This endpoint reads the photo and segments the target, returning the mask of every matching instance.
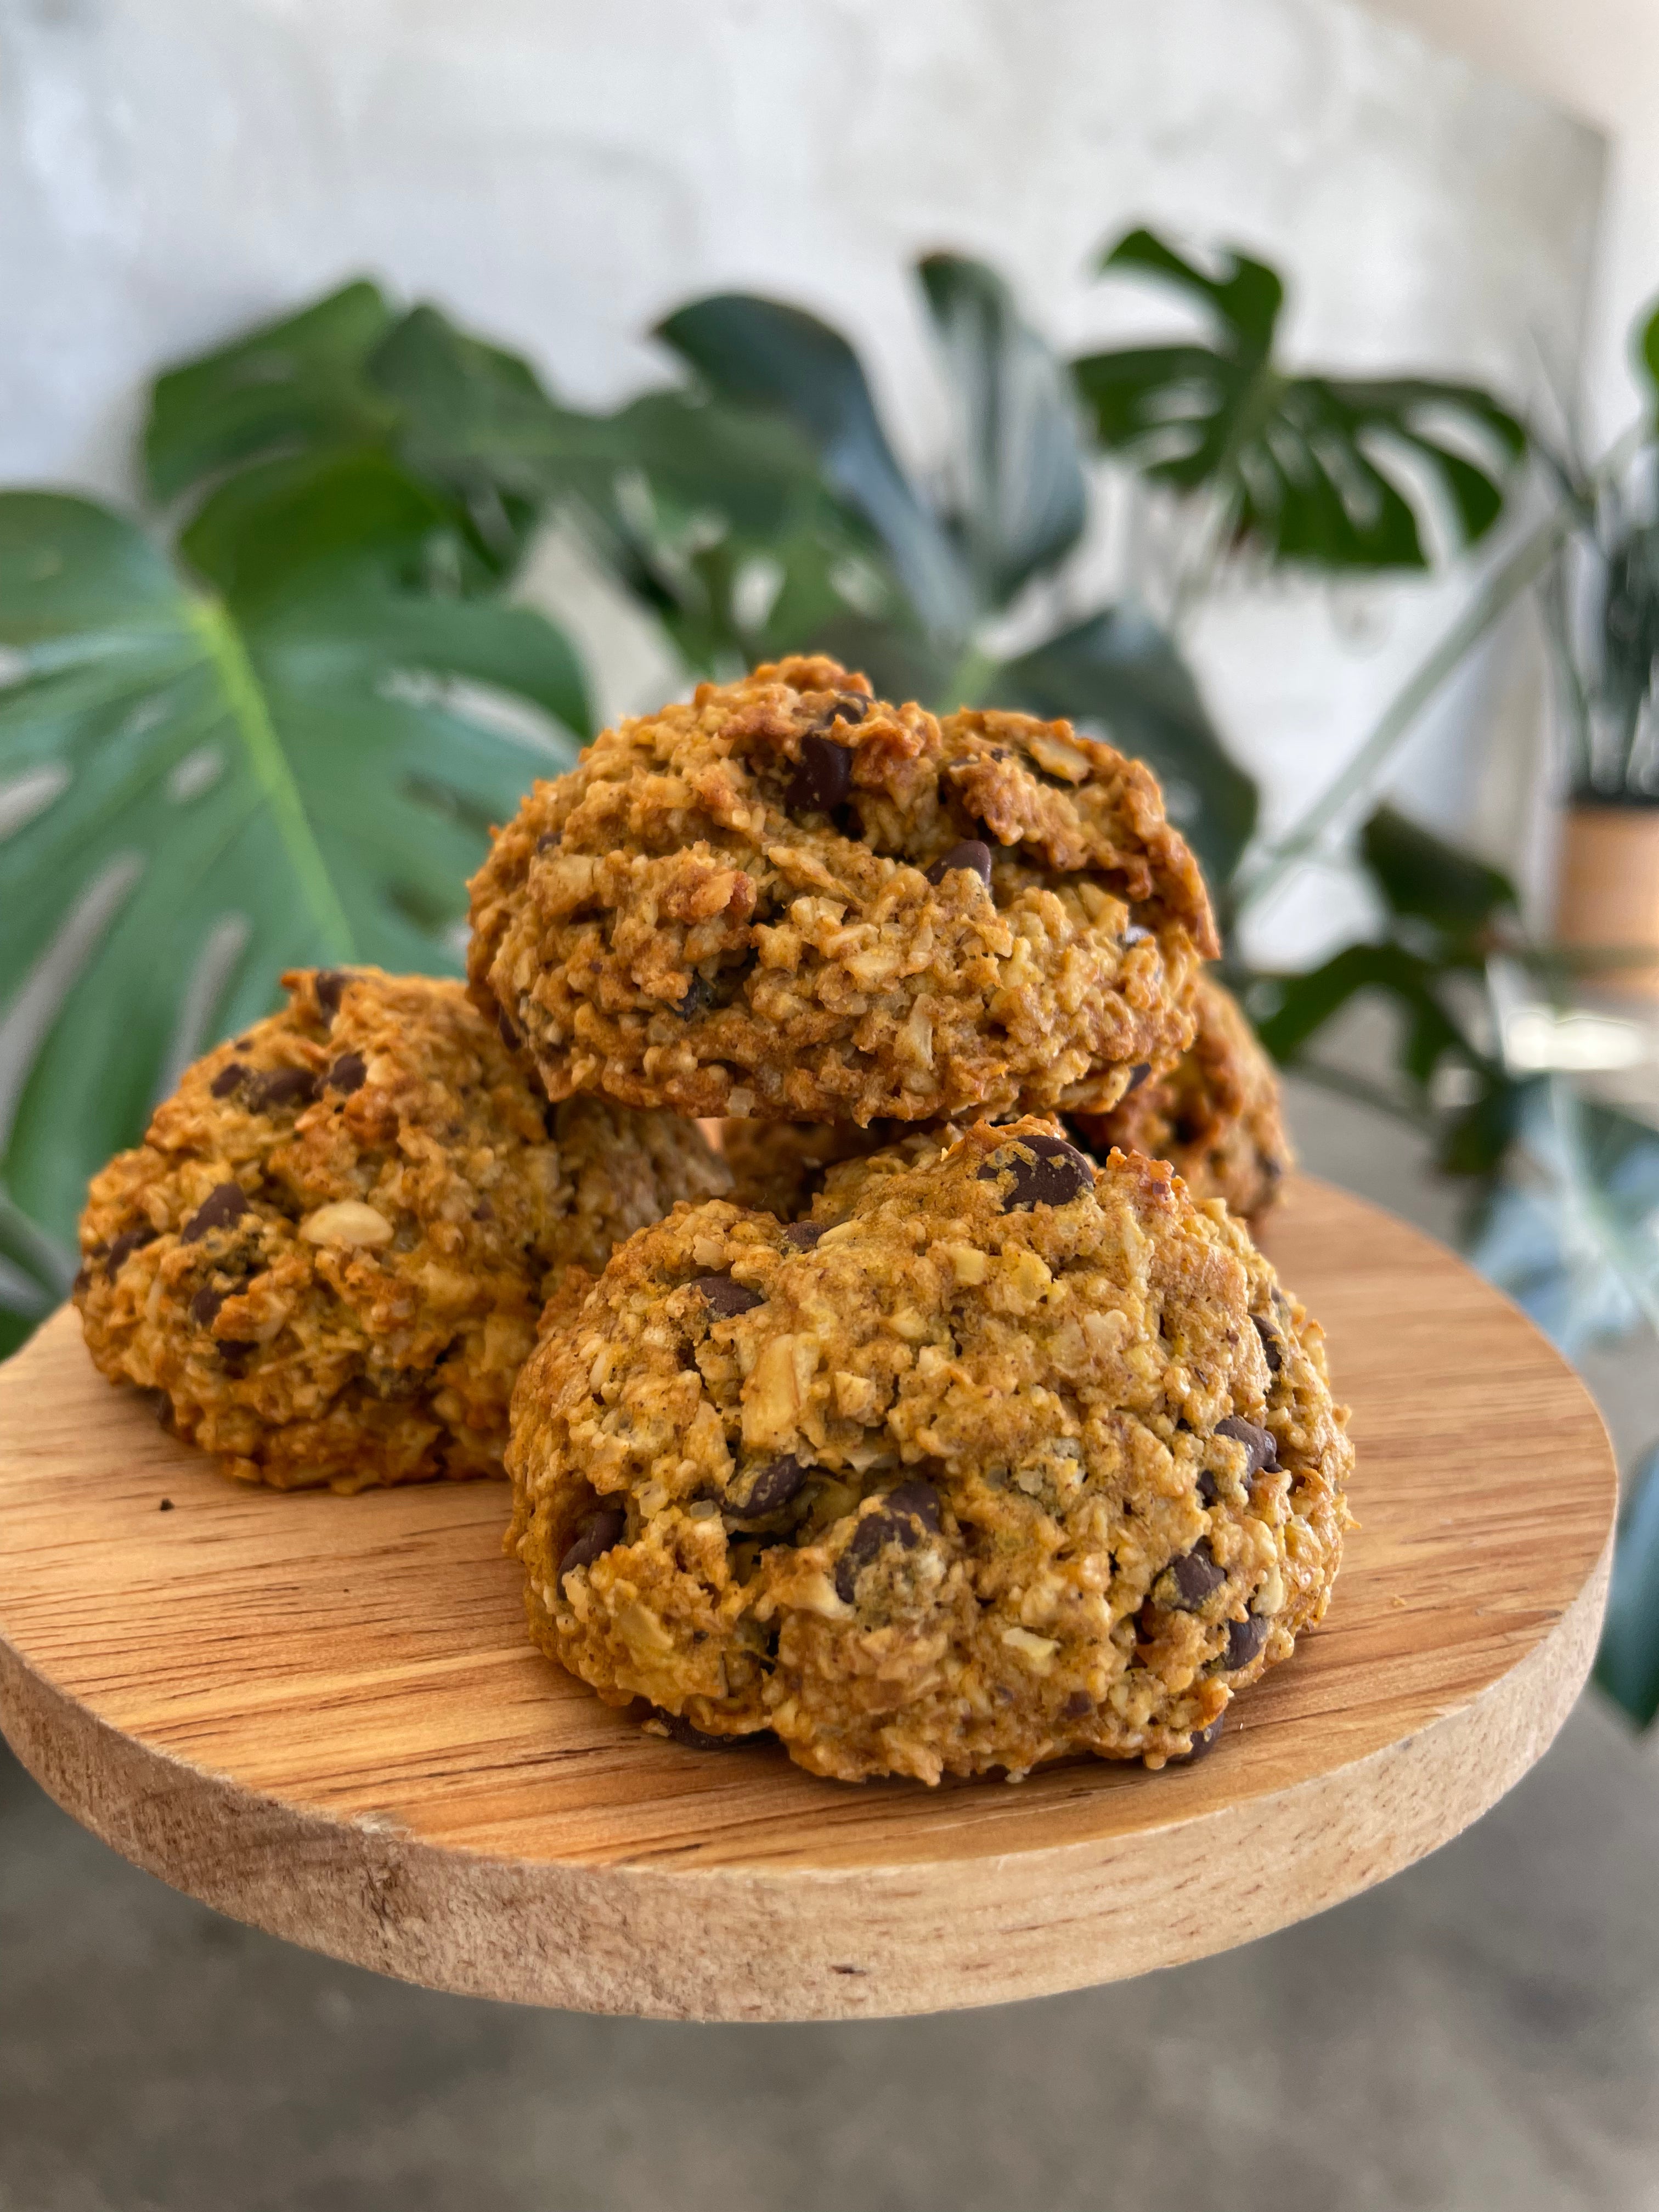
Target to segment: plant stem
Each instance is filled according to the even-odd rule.
[[[348,961],[356,956],[354,935],[317,842],[286,756],[270,718],[264,695],[236,627],[221,600],[202,598],[190,601],[187,614],[222,689],[228,714],[245,750],[295,874],[302,901],[316,921],[324,955],[330,960]]]
[[[1408,735],[1419,715],[1478,642],[1549,566],[1564,544],[1582,522],[1582,507],[1565,501],[1486,579],[1462,613],[1393,700],[1358,753],[1284,836],[1268,846],[1255,866],[1244,872],[1234,893],[1234,912],[1239,917],[1269,895],[1293,866],[1313,849]],[[1644,421],[1629,427],[1602,457],[1589,483],[1591,494],[1617,479],[1649,433]]]
[[[1235,893],[1235,911],[1240,916],[1261,902],[1318,843],[1409,733],[1420,714],[1477,643],[1548,567],[1572,526],[1571,518],[1558,511],[1492,574],[1468,606],[1392,701],[1358,751],[1285,835],[1267,848],[1255,866],[1246,872]]]

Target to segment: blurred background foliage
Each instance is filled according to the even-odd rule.
[[[948,398],[948,433],[925,476],[902,461],[854,346],[798,305],[734,292],[689,301],[654,331],[680,379],[605,414],[565,406],[522,358],[362,280],[156,379],[145,418],[140,515],[45,491],[0,493],[0,1352],[64,1295],[83,1183],[207,1043],[269,1009],[283,966],[357,958],[431,973],[459,967],[467,877],[532,776],[568,766],[592,721],[581,664],[561,627],[516,595],[530,550],[556,524],[657,626],[688,677],[725,677],[789,650],[825,649],[864,669],[887,695],[1062,715],[1152,763],[1206,869],[1227,935],[1227,969],[1280,1061],[1431,1133],[1441,1168],[1467,1180],[1471,1252],[1567,1349],[1659,1328],[1659,1134],[1509,1049],[1515,976],[1560,996],[1571,969],[1525,929],[1512,884],[1389,803],[1394,757],[1424,708],[1511,603],[1536,586],[1555,650],[1575,788],[1637,805],[1658,799],[1659,530],[1651,500],[1653,419],[1591,465],[1475,386],[1419,375],[1355,379],[1290,368],[1278,350],[1285,285],[1267,264],[1231,251],[1194,260],[1143,228],[1103,252],[1101,279],[1159,287],[1183,327],[1171,340],[1063,358],[993,269],[948,252],[917,263],[915,296]],[[1224,747],[1182,648],[1194,612],[1233,563],[1341,576],[1452,563],[1492,532],[1526,484],[1531,520],[1471,584],[1461,614],[1351,760],[1284,833],[1261,836],[1255,783]],[[1238,925],[1292,870],[1355,838],[1382,917],[1376,932],[1303,974],[1253,972]],[[1601,1680],[1640,1722],[1659,1705],[1659,1486],[1632,1486]],[[1127,477],[1174,514],[1181,557],[1158,605],[1101,595],[1089,549]],[[1360,1000],[1389,1010],[1393,1073],[1357,1070],[1335,1027]],[[1648,325],[1643,357],[1659,384],[1659,325]]]

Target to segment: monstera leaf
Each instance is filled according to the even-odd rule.
[[[1474,385],[1419,378],[1369,379],[1288,373],[1273,355],[1284,297],[1282,282],[1268,265],[1235,252],[1220,256],[1220,274],[1209,276],[1144,228],[1125,235],[1102,258],[1103,272],[1133,272],[1170,284],[1204,315],[1211,340],[1105,350],[1076,361],[1073,370],[1103,445],[1181,492],[1209,491],[1221,502],[1229,534],[1277,560],[1340,568],[1419,568],[1425,566],[1417,479],[1426,476],[1454,540],[1472,543],[1490,529],[1503,507],[1504,468],[1524,453],[1527,435],[1516,418]],[[1492,459],[1477,463],[1462,447],[1464,440]]]
[[[187,537],[200,587],[131,521],[82,499],[45,494],[0,495],[0,742],[9,828],[0,837],[0,1006],[4,1007],[3,1176],[13,1200],[50,1232],[69,1234],[90,1170],[141,1132],[151,1101],[204,1043],[270,1009],[283,966],[365,960],[402,970],[453,971],[467,877],[483,852],[487,823],[507,818],[532,775],[568,766],[588,715],[579,667],[562,635],[536,614],[423,588],[427,539],[443,512],[428,490],[374,451],[241,470],[202,507]]]

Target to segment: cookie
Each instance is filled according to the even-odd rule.
[[[796,1762],[823,1776],[1024,1774],[1043,1761],[1082,1753],[1161,1765],[1205,1747],[1231,1701],[1323,1615],[1340,1556],[1352,1450],[1327,1380],[1321,1334],[1222,1204],[1195,1205],[1166,1164],[1117,1154],[1098,1166],[1035,1120],[1004,1130],[981,1124],[915,1166],[890,1154],[841,1164],[810,1225],[718,1201],[683,1208],[620,1248],[568,1326],[546,1335],[518,1382],[507,1462],[533,1640],[614,1705],[644,1698],[689,1741],[774,1732]]]
[[[1177,1066],[1162,1077],[1148,1073],[1109,1114],[1078,1113],[1072,1124],[1081,1144],[1098,1158],[1115,1146],[1170,1161],[1199,1201],[1219,1196],[1235,1214],[1256,1221],[1270,1208],[1294,1157],[1283,1122],[1279,1087],[1273,1066],[1237,1000],[1220,983],[1204,975],[1196,990],[1197,1036]]]
[[[155,1391],[179,1435],[222,1456],[229,1473],[285,1488],[329,1483],[342,1490],[440,1476],[500,1474],[512,1382],[534,1341],[538,1310],[568,1268],[599,1273],[615,1243],[685,1198],[707,1198],[727,1188],[726,1173],[692,1123],[581,1098],[550,1109],[459,984],[362,970],[286,975],[289,1006],[194,1064],[153,1116],[143,1146],[116,1158],[93,1182],[82,1224],[82,1267],[75,1290],[92,1357],[106,1376]]]
[[[817,1194],[836,1169],[879,1154],[890,1163],[916,1164],[947,1148],[963,1132],[953,1123],[906,1124],[882,1119],[862,1129],[854,1123],[783,1123],[729,1120],[720,1125],[720,1147],[732,1176],[731,1197],[735,1203],[773,1213],[787,1223],[810,1216]]]
[[[1200,975],[1197,989],[1198,1036],[1176,1068],[1163,1077],[1140,1080],[1110,1114],[1055,1117],[1050,1126],[1100,1161],[1115,1147],[1170,1161],[1199,1202],[1218,1196],[1240,1217],[1256,1221],[1270,1208],[1294,1157],[1283,1122],[1277,1073],[1237,1003],[1223,986]],[[957,1123],[908,1125],[881,1120],[864,1130],[851,1123],[790,1124],[729,1121],[721,1125],[720,1144],[732,1173],[732,1199],[792,1220],[811,1214],[817,1195],[846,1164],[908,1144],[919,1161],[924,1143],[939,1150],[962,1133]]]
[[[1146,767],[1061,724],[988,710],[936,716],[874,699],[866,680],[824,659],[792,659],[602,733],[567,776],[538,784],[472,883],[469,970],[475,997],[532,1055],[550,1097],[594,1090],[628,1104],[719,1117],[866,1122],[1115,1104],[1138,1066],[1171,1066],[1194,1036],[1193,981],[1217,943],[1203,881]]]

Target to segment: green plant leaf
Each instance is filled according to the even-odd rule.
[[[987,701],[1049,716],[1064,716],[1099,732],[1125,752],[1146,760],[1164,781],[1170,811],[1195,849],[1212,887],[1223,892],[1255,827],[1258,799],[1255,782],[1226,755],[1191,673],[1167,635],[1141,611],[1127,605],[1105,610],[1000,667],[985,686]]]
[[[751,295],[731,294],[705,297],[678,310],[659,325],[656,334],[686,362],[714,395],[736,404],[781,413],[808,439],[834,495],[862,515],[880,539],[924,626],[953,637],[965,636],[977,611],[968,570],[950,537],[900,468],[881,426],[860,358],[839,332],[803,310]]]
[[[1361,834],[1361,856],[1394,915],[1425,920],[1453,940],[1468,941],[1489,936],[1502,916],[1516,912],[1519,899],[1510,877],[1444,841],[1387,804],[1369,817]]]
[[[1598,1685],[1639,1729],[1648,1728],[1659,1712],[1659,1446],[1650,1447],[1626,1480],[1625,1490],[1630,1502],[1620,1522],[1607,1612],[1594,1675]]]
[[[368,362],[392,326],[393,313],[375,285],[360,278],[300,312],[257,326],[237,341],[162,373],[155,386],[143,442],[150,489],[159,501],[167,503],[224,471],[279,453],[385,441],[397,426],[397,410],[368,379]]]
[[[1236,252],[1220,255],[1221,275],[1208,275],[1144,228],[1131,232],[1103,257],[1103,271],[1146,274],[1178,289],[1211,323],[1214,341],[1112,349],[1079,359],[1072,366],[1103,447],[1122,454],[1146,474],[1186,493],[1205,488],[1222,502],[1231,535],[1279,561],[1340,568],[1424,568],[1418,476],[1426,477],[1454,543],[1472,543],[1486,533],[1503,508],[1504,471],[1526,451],[1526,433],[1516,419],[1481,388],[1465,382],[1419,378],[1361,379],[1286,374],[1272,356],[1284,289],[1269,266]],[[1492,459],[1483,465],[1459,448],[1462,436]]]
[[[0,1186],[0,1360],[10,1356],[48,1314],[69,1296],[76,1266],[76,1255],[69,1247],[49,1237],[25,1215]]]
[[[488,822],[507,819],[532,775],[569,765],[574,743],[540,715],[586,728],[580,671],[562,634],[531,611],[419,592],[400,582],[419,548],[267,568],[224,552],[228,596],[193,591],[134,524],[88,501],[50,494],[0,495],[0,640],[16,664],[0,695],[0,759],[7,780],[37,803],[0,842],[0,1006],[17,1086],[0,1106],[6,1182],[15,1201],[52,1233],[70,1234],[88,1172],[140,1132],[152,1100],[194,1052],[269,1008],[285,965],[365,959],[399,970],[453,971],[467,876],[483,854]]]
[[[1644,1324],[1659,1333],[1659,1132],[1619,1109],[1586,1102],[1561,1078],[1531,1085],[1521,1108],[1516,1140],[1474,1215],[1468,1252],[1473,1262],[1512,1297],[1570,1358],[1587,1344],[1616,1341]]]
[[[917,270],[960,418],[954,501],[956,526],[983,603],[995,607],[1007,602],[1035,573],[1060,561],[1077,542],[1085,521],[1087,497],[1074,395],[1064,365],[1041,336],[1020,317],[1012,294],[996,273],[978,261],[941,252],[921,259]]]
[[[1650,418],[1656,428],[1659,428],[1659,305],[1656,305],[1639,328],[1636,349],[1639,366],[1644,372],[1650,391]]]

